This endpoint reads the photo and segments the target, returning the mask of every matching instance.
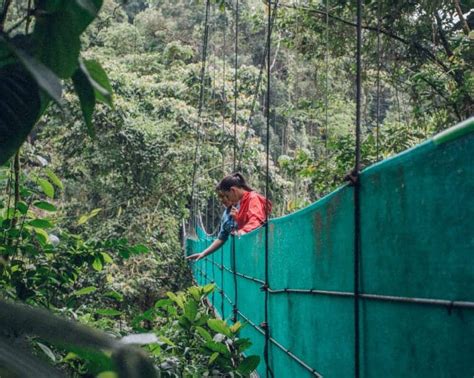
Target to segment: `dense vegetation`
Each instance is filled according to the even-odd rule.
[[[206,4],[198,1],[110,0],[2,1],[0,23],[0,163],[0,232],[0,290],[2,297],[31,304],[121,337],[140,332],[148,335],[127,341],[144,345],[157,368],[171,376],[218,374],[230,371],[247,376],[259,360],[240,355],[250,344],[238,337],[239,324],[231,327],[214,318],[204,303],[213,286],[194,288],[181,252],[180,227],[190,219],[190,195],[193,191],[205,227],[212,231],[221,213],[213,189],[217,181],[237,165],[258,191],[264,188],[266,138],[270,138],[270,183],[275,215],[289,213],[319,198],[343,183],[344,176],[353,168],[354,124],[355,33],[354,29],[355,1],[301,2],[281,1],[274,21],[271,52],[271,133],[265,133],[265,77],[258,79],[265,65],[266,3],[251,1],[240,2],[239,53],[234,61],[235,1],[211,1],[206,66],[201,78]],[[364,1],[363,89],[363,166],[401,151],[473,114],[474,80],[472,76],[474,15],[471,1]],[[110,355],[67,346],[44,338],[26,338],[37,356],[46,358],[71,374],[88,376],[118,368],[110,363]],[[0,346],[6,340],[23,338],[5,328],[0,334]]]

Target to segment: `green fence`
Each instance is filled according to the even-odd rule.
[[[474,117],[467,121],[410,150],[365,169],[361,175],[361,234],[359,325],[360,377],[474,377]],[[355,374],[354,274],[354,213],[353,188],[346,185],[308,207],[288,216],[272,219],[269,224],[269,324],[271,335],[268,364],[276,377],[302,377],[320,375],[327,377],[349,377]],[[211,298],[214,307],[223,318],[231,319],[234,303],[241,321],[248,323],[241,335],[252,340],[253,346],[249,353],[262,356],[258,372],[265,376],[263,353],[265,340],[260,324],[264,321],[264,293],[261,289],[265,270],[265,233],[263,228],[235,240],[235,267],[231,257],[231,241],[207,259],[193,264],[194,275],[199,285],[214,281],[218,288]],[[199,252],[213,241],[199,230],[199,240],[187,240],[187,254]]]

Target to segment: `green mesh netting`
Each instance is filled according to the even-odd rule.
[[[406,152],[368,168],[361,175],[361,241],[360,289],[362,293],[390,296],[474,302],[474,163],[474,117],[462,124]],[[360,363],[362,377],[472,377],[474,373],[474,309],[368,299],[360,299]],[[346,185],[308,207],[288,216],[272,219],[269,224],[269,284],[272,289],[314,289],[332,292],[353,292],[354,278],[354,215],[353,188]],[[276,377],[304,377],[314,375],[303,363],[326,377],[348,377],[354,375],[354,297],[301,293],[269,294],[269,324],[273,341],[270,345],[270,365]],[[264,280],[265,234],[262,228],[235,240],[236,271],[248,277],[237,276],[238,307],[241,321],[251,321],[241,333],[252,340],[253,346],[248,353],[262,356],[258,372],[264,374],[264,337],[259,326],[264,320],[264,293],[260,289],[261,284],[250,279]],[[231,240],[223,248],[203,261],[193,264],[193,271],[198,285],[213,282],[225,293],[216,292],[210,298],[217,312],[224,318],[231,319],[234,301],[234,278],[232,273]],[[198,229],[199,241],[187,240],[187,254],[199,252],[213,241]]]

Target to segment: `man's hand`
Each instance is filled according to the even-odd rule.
[[[230,209],[230,214],[234,220],[235,221],[237,220],[238,210],[235,206],[232,206],[231,211]]]
[[[194,254],[186,257],[186,260],[194,261],[198,261],[204,257],[206,256],[202,253],[196,253],[198,254]]]

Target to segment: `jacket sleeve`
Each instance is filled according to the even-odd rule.
[[[259,227],[264,223],[266,218],[265,215],[265,211],[264,206],[260,200],[256,197],[250,199],[249,204],[247,216],[248,220],[239,231],[242,233],[247,233]]]

